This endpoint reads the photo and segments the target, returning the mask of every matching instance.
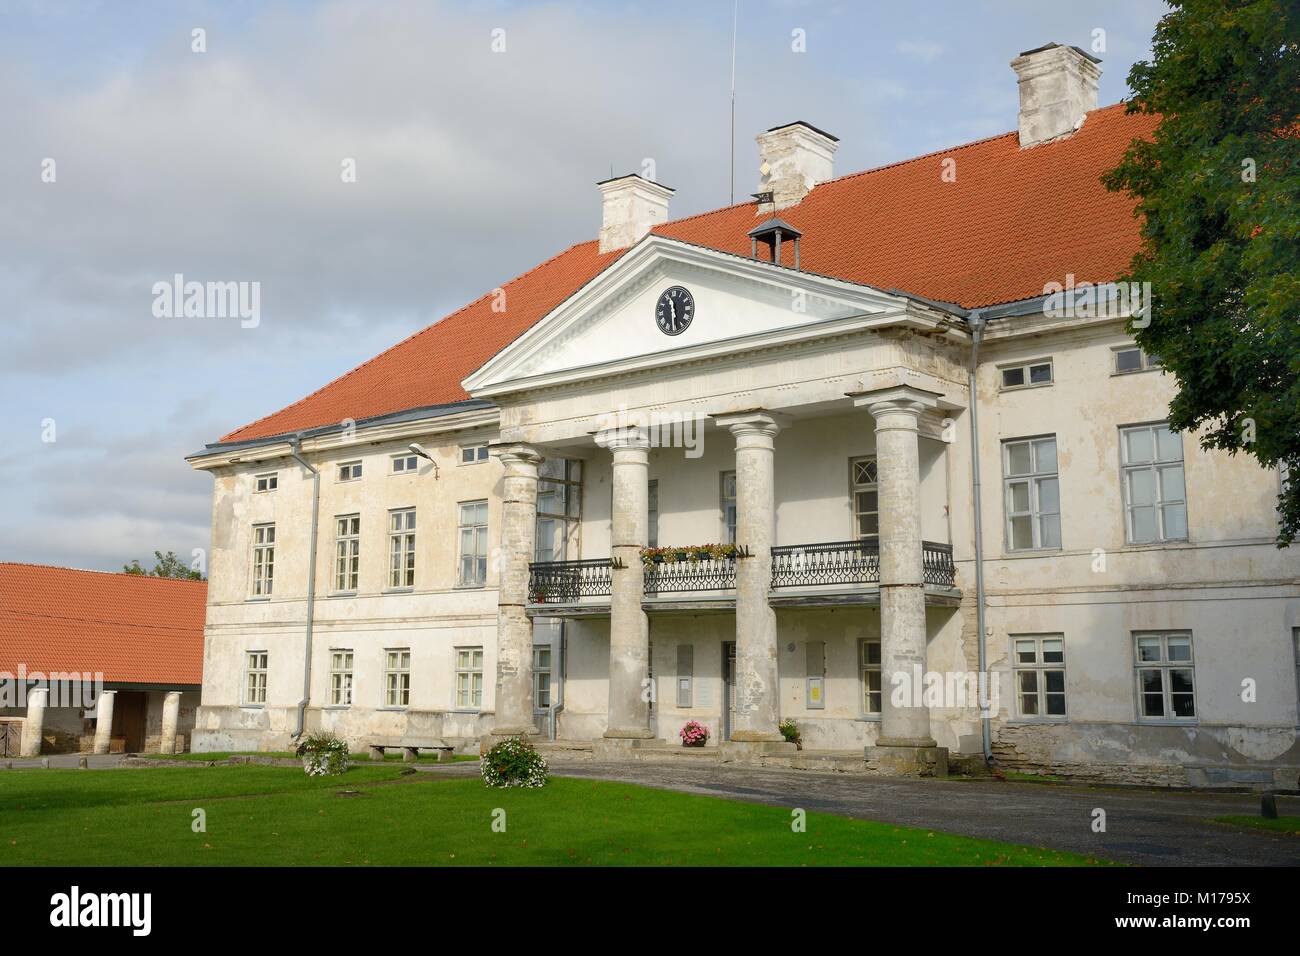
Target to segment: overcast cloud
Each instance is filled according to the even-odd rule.
[[[674,217],[727,203],[731,3],[457,3],[419,2],[141,3],[0,2],[0,418],[1,558],[109,569],[158,549],[189,553],[208,544],[211,478],[191,471],[182,457],[237,426],[271,412],[570,244],[593,237],[600,223],[596,181],[654,160],[659,180],[675,187]],[[755,132],[801,118],[841,137],[836,172],[854,171],[1013,129],[1018,97],[1010,57],[1051,40],[1089,46],[1094,28],[1106,30],[1101,102],[1120,100],[1131,62],[1146,55],[1162,4],[1147,0],[1088,3],[833,3],[742,0],[737,63],[736,194],[742,198],[756,186]],[[152,285],[178,273],[195,280],[259,281],[261,324],[245,330],[236,319],[159,319],[152,315]],[[207,53],[191,52],[194,28],[206,29]],[[357,182],[340,180],[345,158],[356,161]],[[806,34],[806,53],[791,50],[795,29]],[[492,52],[494,29],[504,29],[505,52]],[[41,181],[46,159],[55,160],[55,182]]]

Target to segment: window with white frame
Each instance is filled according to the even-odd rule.
[[[1023,718],[1064,718],[1066,714],[1065,667],[1063,634],[1045,635],[1016,635],[1012,636],[1014,678],[1017,695],[1017,714]]]
[[[485,442],[460,446],[460,460],[461,464],[471,464],[485,462],[490,458],[487,442]]]
[[[353,650],[338,649],[331,651],[330,678],[330,706],[350,706],[352,702],[353,674]]]
[[[551,672],[552,650],[551,645],[534,645],[533,650],[533,677],[534,705],[536,709],[549,709],[551,705]]]
[[[362,475],[362,462],[359,460],[342,463],[338,466],[337,479],[340,482],[344,482],[359,479]]]
[[[482,708],[483,674],[483,647],[463,647],[455,649],[456,659],[455,687],[456,699],[456,706],[460,708]]]
[[[1113,349],[1113,374],[1124,374],[1158,368],[1160,367],[1160,360],[1158,356],[1150,356],[1136,346],[1125,346]]]
[[[1006,515],[1006,547],[1011,551],[1060,548],[1060,504],[1056,440],[1054,435],[1039,438],[1003,441],[1004,503]]]
[[[877,638],[860,641],[860,664],[863,713],[868,716],[879,716],[882,711],[882,686],[881,641]]]
[[[459,503],[459,563],[458,578],[460,586],[483,586],[486,581],[488,546],[488,504],[486,500]]]
[[[1167,423],[1122,427],[1120,433],[1123,492],[1127,543],[1134,544],[1188,539],[1187,508],[1181,436],[1171,431]]]
[[[877,462],[875,457],[854,458],[850,462],[851,496],[853,512],[853,535],[855,539],[876,538],[879,533],[879,510]]]
[[[246,653],[245,690],[244,700],[246,705],[262,705],[266,704],[267,694],[268,652],[263,651],[251,651]]]
[[[405,707],[409,706],[410,690],[410,652],[408,648],[385,649],[385,707]]]
[[[391,470],[393,474],[409,474],[414,473],[418,470],[419,458],[415,455],[400,454],[392,457],[391,462]]]
[[[724,543],[736,543],[737,513],[736,497],[737,485],[736,471],[722,471],[720,478],[720,505]]]
[[[1000,367],[1001,390],[1012,390],[1034,386],[1051,384],[1053,380],[1053,368],[1051,359],[1043,360],[1004,366]]]
[[[253,527],[252,586],[252,594],[256,597],[265,597],[272,595],[275,554],[275,524],[260,524]]]
[[[359,572],[360,516],[355,514],[336,517],[336,545],[334,591],[339,592],[354,592],[358,589]]]
[[[1138,711],[1140,719],[1163,720],[1195,720],[1194,667],[1192,647],[1192,635],[1188,632],[1152,632],[1134,634],[1138,701]]]
[[[414,588],[416,525],[416,510],[412,508],[389,511],[390,588]]]
[[[255,476],[255,493],[261,493],[275,491],[278,487],[278,473],[268,473]]]

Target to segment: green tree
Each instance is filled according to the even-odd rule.
[[[1133,141],[1119,166],[1102,177],[1107,189],[1131,193],[1143,218],[1143,246],[1132,262],[1126,281],[1150,282],[1151,305],[1146,325],[1129,323],[1137,343],[1175,377],[1177,392],[1168,412],[1172,429],[1201,432],[1201,446],[1251,454],[1263,467],[1280,467],[1287,478],[1279,498],[1278,547],[1288,546],[1300,532],[1300,0],[1176,0],[1155,29],[1152,60],[1135,63],[1127,79],[1134,95],[1127,109],[1160,117],[1152,141]]]
[[[134,559],[130,564],[123,567],[123,573],[166,578],[197,580],[204,580],[203,574],[199,571],[190,569],[174,552],[169,551],[165,555],[159,551],[155,551],[156,564],[152,570],[147,572],[138,559]]]

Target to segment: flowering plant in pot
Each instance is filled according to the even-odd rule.
[[[683,746],[692,747],[704,747],[709,737],[709,729],[697,721],[692,720],[687,722],[679,732]]]
[[[310,734],[299,747],[297,752],[302,758],[305,772],[309,775],[340,775],[348,769],[349,751],[346,741],[329,732],[323,731]]]

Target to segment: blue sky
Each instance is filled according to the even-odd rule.
[[[731,1],[635,3],[243,2],[0,2],[0,297],[6,312],[0,331],[0,488],[4,489],[0,558],[113,570],[158,548],[186,555],[208,545],[211,478],[191,471],[182,457],[231,429],[290,403],[407,335],[572,243],[594,237],[600,218],[596,181],[655,160],[659,180],[675,187],[674,218],[727,204]],[[742,0],[737,42],[736,191],[740,199],[757,185],[755,133],[800,118],[839,136],[838,175],[1014,129],[1018,98],[1009,59],[1052,40],[1091,48],[1096,30],[1105,31],[1100,103],[1122,100],[1131,63],[1144,57],[1164,3],[1141,0],[1106,2],[814,2]],[[255,329],[222,319],[159,319],[152,314],[152,285],[179,272],[192,279],[260,282],[261,322]],[[344,157],[357,161],[357,182],[344,185],[338,175]],[[191,51],[193,29],[206,30],[207,51]],[[492,30],[505,30],[505,52],[491,51]],[[55,182],[41,182],[45,159],[55,160]],[[791,49],[796,29],[806,37],[805,52]]]

